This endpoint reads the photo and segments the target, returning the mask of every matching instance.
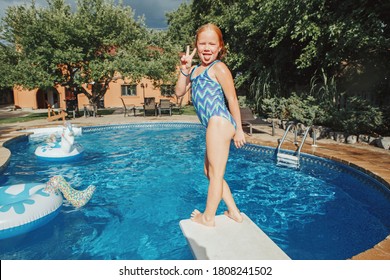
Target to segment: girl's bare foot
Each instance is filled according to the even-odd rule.
[[[194,222],[196,222],[206,226],[213,227],[215,226],[215,222],[214,220],[210,221],[207,221],[203,213],[202,214],[199,210],[195,209],[191,214],[191,220]]]
[[[243,220],[243,218],[239,211],[225,211],[224,214],[235,221],[239,223],[241,223]]]

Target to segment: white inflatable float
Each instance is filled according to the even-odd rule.
[[[74,137],[75,133],[73,132],[72,125],[68,122],[63,126],[63,131],[61,135],[61,141],[57,142],[55,135],[53,134],[47,139],[46,144],[37,147],[35,151],[36,156],[41,159],[53,161],[64,161],[74,159],[80,157],[84,151],[84,148],[79,144],[75,143]]]
[[[36,183],[18,184],[0,187],[0,239],[10,238],[28,232],[44,225],[53,219],[59,212],[60,208],[63,203],[63,199],[62,195],[76,208],[84,206],[91,198],[96,188],[92,185],[82,191],[73,189],[62,176],[53,176],[46,184]]]
[[[45,191],[46,184],[32,183],[26,184],[19,184],[0,187],[0,239],[8,238],[28,232],[46,224],[55,217],[58,213],[63,201],[62,196],[55,193],[52,193]]]

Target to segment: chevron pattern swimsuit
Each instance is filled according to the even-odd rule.
[[[194,78],[193,77],[194,71],[199,65],[192,69],[191,76],[190,76],[192,88],[192,101],[199,119],[204,126],[207,127],[209,119],[214,116],[220,116],[225,118],[231,122],[236,129],[236,124],[225,103],[225,98],[223,90],[220,84],[212,79],[208,74],[208,70],[216,63],[220,60],[216,60],[207,67],[201,74]]]

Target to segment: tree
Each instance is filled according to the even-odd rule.
[[[167,34],[174,44],[180,46],[181,50],[184,50],[186,45],[192,45],[194,42],[194,34],[196,29],[191,10],[191,6],[186,3],[182,3],[175,12],[173,11],[166,14],[168,25],[168,30]]]
[[[11,86],[9,82],[12,78],[11,74],[13,70],[17,63],[16,57],[14,53],[13,47],[11,47],[8,45],[4,43],[0,43],[0,78],[1,76],[0,83],[0,89],[8,88],[12,87]]]
[[[135,21],[132,9],[120,3],[116,6],[113,1],[105,0],[78,0],[75,13],[63,0],[47,0],[48,8],[37,8],[33,1],[30,7],[24,6],[11,7],[7,10],[1,35],[2,39],[14,47],[14,53],[17,57],[17,65],[11,73],[13,77],[9,82],[28,88],[47,87],[55,85],[63,85],[76,93],[81,92],[87,96],[91,104],[96,105],[106,92],[109,83],[125,76],[130,81],[138,82],[142,77],[148,77],[154,80],[165,79],[169,78],[169,73],[173,73],[175,65],[166,56],[172,53],[149,45],[152,36],[141,21]],[[88,91],[83,85],[92,84],[92,91]]]
[[[178,57],[179,49],[177,45],[173,43],[167,31],[155,30],[149,30],[149,39],[147,43],[149,49],[152,54],[148,58],[150,59],[147,61],[149,64],[148,69],[148,74],[150,78],[157,77],[161,78],[159,80],[155,79],[154,83],[157,87],[161,81],[166,82],[169,84],[173,84],[177,81],[176,68],[178,61]]]

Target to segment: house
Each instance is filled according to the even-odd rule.
[[[174,93],[174,85],[163,84],[159,87],[154,87],[151,80],[144,78],[138,84],[128,83],[122,79],[118,79],[110,83],[107,91],[100,105],[106,108],[118,108],[123,106],[120,96],[122,97],[126,104],[131,104],[142,107],[145,97],[156,97],[156,103],[158,103],[160,99],[170,99],[172,103],[179,103]],[[66,101],[69,100],[76,99],[79,110],[83,110],[84,106],[89,104],[88,98],[82,93],[76,97],[72,96],[72,93],[63,86],[58,86],[46,89],[41,89],[27,90],[16,86],[13,90],[15,106],[22,108],[41,109],[47,109],[49,104],[56,108],[66,109]],[[182,104],[188,104],[190,99],[189,95],[185,95]],[[85,89],[90,91],[91,87],[86,85]]]

